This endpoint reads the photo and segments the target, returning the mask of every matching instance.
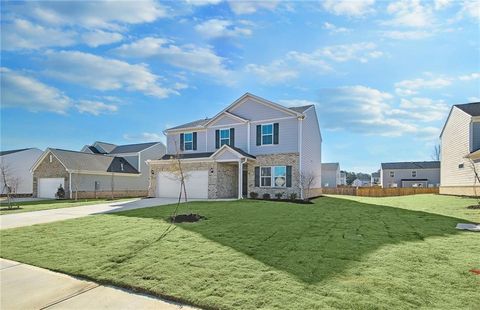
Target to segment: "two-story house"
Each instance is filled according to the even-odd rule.
[[[147,195],[149,182],[149,168],[146,161],[164,155],[166,151],[166,146],[159,142],[119,145],[102,142],[95,142],[94,144],[84,146],[81,151],[77,151],[48,148],[32,167],[33,179],[33,196],[43,198],[54,198],[60,184],[65,190],[67,198],[75,198],[128,197],[143,197]]]
[[[377,171],[372,173],[371,176],[371,186],[379,186],[380,184],[380,169]]]
[[[239,198],[246,197],[253,192],[261,196],[267,192],[273,198],[276,193],[282,193],[285,198],[294,192],[299,198],[304,196],[308,184],[310,196],[321,194],[321,136],[315,106],[286,107],[251,94],[246,93],[212,118],[198,120],[165,130],[167,142],[167,154],[158,160],[149,160],[150,170],[150,178],[149,195],[159,197],[178,197],[180,188],[179,166],[185,176],[185,182],[188,198]]]
[[[33,176],[30,170],[31,167],[38,159],[42,154],[44,152],[37,148],[25,148],[27,149],[22,149],[3,151],[0,152],[0,169],[2,170],[0,174],[0,181],[1,195],[6,195],[7,192],[14,193],[18,195],[26,195],[24,196],[32,195],[33,189]]]
[[[480,101],[475,103],[461,104],[452,106],[449,114],[440,136],[441,140],[441,176],[440,193],[442,194],[476,196],[480,193],[480,183],[474,174],[480,174]]]
[[[399,162],[381,163],[380,176],[380,183],[383,188],[397,187],[401,188],[410,187],[438,187],[440,183],[440,161],[422,161],[420,162]]]
[[[339,185],[341,185],[341,179],[340,181],[341,176],[339,163],[322,163],[322,170],[321,174],[322,182],[322,187],[325,188],[335,188]]]

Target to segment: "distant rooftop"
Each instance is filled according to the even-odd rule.
[[[19,152],[31,149],[33,148],[25,148],[23,149],[10,150],[4,151],[0,151],[0,156],[6,155]]]
[[[160,142],[150,142],[148,143],[143,143],[124,145],[116,146],[113,150],[108,153],[110,154],[133,153],[139,152],[152,146]]]
[[[455,105],[455,106],[463,111],[468,114],[472,116],[480,116],[480,102],[474,102],[472,103],[463,104]]]
[[[422,161],[418,162],[398,162],[382,163],[381,165],[382,169],[431,169],[440,168],[440,161]]]

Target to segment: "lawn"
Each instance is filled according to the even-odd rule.
[[[469,272],[473,268],[480,268],[480,234],[455,230],[457,222],[480,221],[479,210],[465,211],[466,206],[473,204],[473,200],[433,195],[423,195],[414,197],[376,198],[354,198],[322,197],[310,205],[263,201],[193,202],[182,206],[182,212],[191,211],[200,213],[209,219],[196,223],[176,224],[176,229],[159,240],[160,236],[169,225],[166,220],[173,210],[173,206],[140,209],[112,214],[104,214],[60,222],[0,231],[2,257],[115,285],[131,288],[206,308],[223,309],[330,309],[478,309],[480,277]]]
[[[74,200],[45,200],[31,201],[17,202],[13,204],[15,207],[11,209],[8,209],[8,204],[4,201],[0,202],[0,215],[27,212],[44,210],[51,209],[65,208],[96,204],[105,203],[110,203],[115,202],[121,200],[97,199],[80,199],[76,201]],[[17,205],[21,208],[16,208]]]

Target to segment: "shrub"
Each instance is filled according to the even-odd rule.
[[[284,194],[285,193],[281,192],[279,193],[275,193],[275,197],[279,200],[281,199]]]
[[[255,199],[257,199],[259,195],[257,192],[252,192],[254,191],[250,192],[250,198]]]
[[[270,199],[271,197],[269,193],[264,193],[263,195],[263,199]]]
[[[60,185],[57,190],[57,193],[55,195],[57,199],[64,199],[65,197],[65,191],[62,185]]]
[[[289,200],[296,200],[297,198],[297,194],[295,193],[291,193],[289,198],[291,199]]]

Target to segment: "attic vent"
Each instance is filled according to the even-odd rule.
[[[52,163],[53,159],[53,157],[50,153],[49,158],[49,162]]]
[[[122,163],[120,163],[120,167],[121,171],[124,171],[124,164]]]

